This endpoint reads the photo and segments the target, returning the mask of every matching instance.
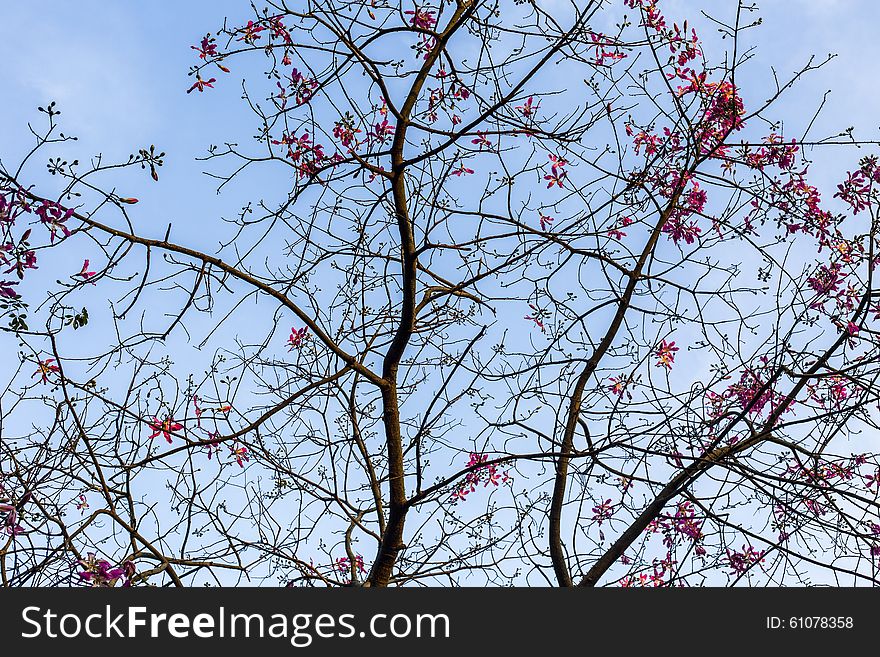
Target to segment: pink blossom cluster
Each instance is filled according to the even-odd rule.
[[[283,110],[287,107],[287,100],[292,97],[296,106],[305,105],[311,101],[319,85],[318,81],[314,78],[308,77],[296,68],[293,68],[291,72],[285,79],[287,85],[282,85],[280,81],[275,82],[280,92],[275,97],[278,101],[279,108]]]
[[[17,507],[12,504],[0,503],[0,513],[6,514],[0,522],[0,533],[14,537],[24,534],[26,531],[19,522],[19,516]]]
[[[768,416],[776,413],[784,406],[783,412],[789,412],[794,409],[787,396],[776,391],[771,381],[774,376],[773,368],[767,356],[760,356],[756,362],[744,368],[738,380],[728,385],[724,392],[707,391],[705,398],[708,408],[708,418],[715,419],[722,417],[735,408],[743,410],[749,415],[760,416],[766,411]]]
[[[765,551],[755,549],[750,545],[743,545],[740,551],[727,549],[727,558],[728,564],[734,574],[741,574],[745,573],[755,565],[759,565],[764,562]]]
[[[621,49],[621,44],[615,39],[600,32],[590,32],[589,36],[593,45],[595,55],[592,63],[598,66],[610,66],[623,59],[627,56]]]
[[[300,349],[308,338],[308,326],[304,326],[298,329],[294,327],[291,329],[291,333],[288,339],[287,343],[289,346],[289,351],[296,349]]]
[[[678,503],[674,514],[663,514],[651,522],[646,529],[646,533],[663,533],[663,545],[667,548],[667,560],[670,560],[678,537],[682,537],[694,545],[696,554],[701,557],[707,553],[702,543],[704,538],[703,529],[703,521],[699,518],[695,506],[688,501]]]
[[[325,154],[322,145],[313,143],[309,132],[304,132],[299,137],[285,133],[277,140],[272,140],[272,144],[288,146],[286,156],[293,161],[299,178],[314,178],[323,166],[336,163],[342,158],[338,153],[329,158]]]
[[[749,167],[762,171],[768,166],[776,166],[784,170],[789,170],[794,166],[796,156],[800,150],[794,139],[786,144],[783,137],[775,133],[772,133],[763,139],[767,145],[753,151],[749,151],[746,156],[745,161]]]
[[[351,565],[351,560],[346,556],[336,558],[335,565],[336,570],[342,575],[350,575],[345,581],[350,583]],[[359,554],[356,554],[354,558],[355,569],[361,574],[365,574],[366,570],[363,557]]]
[[[444,69],[440,69],[435,77],[440,82],[439,86],[429,88],[428,103],[425,113],[426,121],[433,124],[438,120],[441,109],[449,117],[453,127],[463,122],[460,114],[463,105],[470,97],[471,93],[467,86],[457,78],[448,74]],[[484,138],[472,143],[492,144]]]
[[[614,506],[611,499],[609,498],[595,505],[592,509],[593,515],[591,519],[601,525],[606,520],[610,519],[614,512]]]
[[[864,157],[860,162],[860,168],[853,172],[849,172],[846,180],[838,185],[838,190],[834,196],[840,198],[850,206],[854,215],[869,207],[873,199],[877,199],[877,191],[874,185],[880,183],[880,165],[876,156]]]
[[[471,452],[466,468],[470,468],[463,481],[458,484],[451,496],[453,502],[465,500],[468,494],[475,492],[481,483],[484,487],[499,485],[508,482],[512,479],[507,472],[501,472],[495,463],[487,463],[488,455],[481,453]]]
[[[123,587],[128,587],[132,585],[132,579],[136,572],[136,567],[134,561],[128,560],[115,567],[109,562],[104,559],[98,559],[94,553],[88,553],[87,557],[78,562],[82,569],[78,574],[81,579],[93,587],[112,587],[121,581]]]
[[[355,119],[350,113],[346,112],[339,120],[334,123],[333,137],[339,141],[345,149],[350,152],[355,150],[360,145],[356,135],[362,132],[355,124]]]
[[[674,341],[668,342],[664,339],[657,348],[655,352],[655,357],[658,359],[655,365],[659,367],[664,367],[668,370],[671,370],[675,359],[675,353],[679,350]]]
[[[669,582],[665,579],[668,574],[672,574],[672,568],[676,562],[669,553],[666,558],[661,560],[657,559],[653,560],[651,573],[640,573],[636,576],[627,576],[617,582],[622,587],[659,587],[668,586]]]
[[[855,455],[846,459],[825,461],[814,465],[797,462],[788,466],[785,474],[808,482],[812,487],[827,488],[832,487],[835,483],[853,480],[859,473],[859,467],[867,462],[864,455]],[[871,484],[869,482],[866,487],[870,489]]]
[[[551,165],[551,171],[543,177],[548,181],[547,188],[551,188],[555,185],[561,189],[568,173],[565,168],[568,164],[568,160],[553,154],[548,155]]]

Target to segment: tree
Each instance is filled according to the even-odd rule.
[[[48,122],[25,161],[0,168],[5,353],[18,340],[19,358],[2,398],[0,577],[5,585],[271,583],[326,586],[460,584],[640,585],[870,583],[878,581],[880,462],[869,437],[877,427],[880,304],[874,278],[880,162],[864,156],[828,200],[810,180],[808,154],[857,143],[849,131],[825,140],[783,134],[773,103],[804,74],[821,65],[812,61],[760,101],[747,95],[750,54],[740,36],[757,25],[756,8],[740,1],[730,14],[686,18],[719,31],[720,39],[702,41],[695,24],[667,14],[661,1],[554,3],[474,0],[417,5],[322,0],[292,5],[275,1],[197,43],[188,103],[242,77],[242,97],[257,121],[252,141],[210,146],[206,159],[224,192],[238,184],[253,196],[230,221],[204,216],[205,244],[180,244],[117,190],[143,186],[125,172],[144,170],[156,182],[167,154],[150,145],[121,162],[68,160],[55,154],[74,138],[60,132],[56,105],[41,108]],[[38,263],[62,278],[47,289],[28,287]],[[38,158],[47,156],[52,180],[35,183]]]

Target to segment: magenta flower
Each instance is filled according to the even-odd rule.
[[[471,143],[479,146],[481,150],[484,148],[491,149],[493,146],[492,142],[488,139],[485,133],[478,131],[477,134],[477,138],[473,139]]]
[[[593,515],[592,520],[597,521],[597,525],[601,525],[605,520],[609,519],[613,515],[614,509],[611,499],[607,499],[592,508]]]
[[[301,348],[308,337],[307,333],[309,328],[305,326],[299,329],[293,328],[287,342],[290,346],[289,351]]]
[[[18,522],[18,512],[16,506],[7,504],[0,503],[0,512],[5,512],[6,515],[2,523],[0,523],[0,532],[10,536],[15,537],[26,533],[24,529]]]
[[[347,557],[341,557],[336,559],[335,566],[340,575],[344,576],[344,580],[346,583],[350,583],[351,568],[351,560]],[[354,564],[357,571],[362,575],[366,573],[363,557],[359,554],[356,554],[354,560]]]
[[[345,148],[357,147],[357,142],[356,135],[362,131],[354,126],[354,118],[351,114],[347,114],[334,124],[333,137],[339,140]]]
[[[389,123],[388,119],[384,119],[381,123],[375,123],[370,133],[370,137],[381,144],[385,144],[389,138],[395,133],[395,127]]]
[[[748,571],[754,565],[759,564],[764,562],[764,552],[757,550],[751,546],[743,545],[740,552],[727,550],[727,557],[729,566],[735,574],[742,574]]]
[[[631,394],[627,392],[627,388],[629,380],[622,376],[618,377],[609,377],[610,384],[608,388],[610,392],[618,397],[622,397],[625,392],[629,398],[632,398]]]
[[[551,162],[551,173],[544,176],[544,179],[549,181],[547,187],[548,189],[553,187],[555,185],[561,188],[563,185],[563,180],[567,177],[567,172],[563,168],[569,163],[564,159],[553,154],[549,154],[549,158]]]
[[[216,80],[215,78],[211,78],[207,81],[202,79],[201,77],[197,77],[195,82],[187,91],[188,94],[197,89],[199,92],[203,92],[205,88],[214,88],[213,84]]]
[[[94,553],[88,553],[87,557],[79,561],[79,565],[84,569],[78,573],[80,578],[94,587],[113,587],[120,579],[124,587],[131,586],[131,580],[136,571],[135,563],[127,559],[121,566],[113,567],[110,562],[103,559],[98,559]]]
[[[662,142],[661,138],[657,135],[649,134],[642,130],[638,135],[635,136],[633,142],[635,146],[635,153],[639,154],[641,148],[645,145],[645,156],[649,157],[654,155],[658,152]]]
[[[21,296],[12,288],[19,283],[16,281],[0,281],[0,299],[17,299]]]
[[[475,492],[481,482],[484,487],[493,486],[512,481],[508,472],[500,472],[496,464],[487,464],[488,455],[480,453],[470,453],[466,468],[474,468],[467,473],[464,480],[457,485],[451,496],[451,502],[464,501],[469,493]]]
[[[164,437],[169,444],[172,442],[172,437],[171,433],[181,430],[185,427],[181,424],[176,422],[169,415],[166,419],[161,421],[156,416],[149,424],[149,428],[153,430],[153,433],[149,436],[149,440],[161,435]]]
[[[90,262],[89,259],[85,259],[82,267],[80,271],[73,276],[81,277],[85,280],[88,280],[95,276],[97,272],[89,270],[89,266]]]
[[[278,15],[268,19],[272,37],[281,40],[288,45],[292,44],[292,39],[289,32],[282,22],[282,16]]]
[[[211,460],[214,452],[219,452],[219,439],[220,435],[219,432],[211,432],[208,436],[209,440],[210,439],[206,446],[208,453],[208,460]]]
[[[242,36],[237,40],[250,44],[254,44],[259,38],[259,34],[266,29],[265,27],[255,23],[251,20],[249,20],[246,26],[241,28]]]
[[[350,559],[347,557],[341,557],[336,560],[336,566],[340,573],[347,573],[350,569]],[[363,558],[360,554],[355,554],[355,563],[356,567],[361,573],[365,573],[366,571]]]
[[[825,296],[837,290],[842,278],[840,274],[840,265],[836,263],[829,267],[822,265],[816,273],[811,277],[807,279],[808,286],[815,291],[818,295]]]
[[[420,8],[416,6],[415,10],[408,10],[404,12],[407,15],[412,16],[410,22],[413,27],[426,30],[431,30],[436,24],[436,19],[433,11]]]
[[[242,469],[244,466],[244,462],[249,462],[250,458],[247,447],[243,446],[238,446],[234,447],[230,447],[231,452],[237,463]]]
[[[205,60],[209,57],[215,57],[217,54],[217,47],[210,35],[206,35],[201,41],[200,46],[191,46],[191,49],[197,50],[199,58]]]
[[[656,366],[662,366],[669,370],[671,370],[674,363],[675,353],[680,349],[676,347],[674,341],[668,343],[664,338],[655,353],[655,357],[658,359]]]
[[[534,99],[531,95],[524,104],[516,107],[515,109],[520,112],[523,116],[528,119],[532,118],[539,108],[540,106],[540,100],[535,105]]]
[[[838,192],[834,194],[834,197],[838,197],[851,206],[853,210],[853,214],[857,214],[861,211],[869,207],[870,203],[871,181],[867,179],[863,170],[858,170],[855,172],[848,172],[848,179],[838,186]]]
[[[47,383],[49,379],[49,375],[52,374],[58,373],[60,370],[59,366],[55,365],[55,358],[50,358],[42,361],[38,361],[38,369],[32,374],[32,378],[35,376],[41,375],[41,383]]]
[[[524,316],[524,319],[532,321],[543,333],[545,330],[545,326],[543,320],[545,316],[545,311],[540,310],[534,304],[529,304],[529,306],[533,311],[531,315]]]
[[[41,206],[35,211],[41,222],[50,230],[50,240],[54,242],[57,232],[60,231],[64,237],[69,237],[71,233],[64,223],[74,214],[73,209],[66,209],[57,203],[46,201],[41,201]]]
[[[79,494],[78,501],[76,505],[76,509],[84,513],[85,510],[89,509],[89,504],[84,494]]]

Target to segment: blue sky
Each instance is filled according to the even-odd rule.
[[[99,151],[116,160],[152,143],[169,154],[157,185],[139,171],[119,177],[119,195],[142,199],[132,214],[142,235],[161,238],[169,221],[175,223],[172,240],[212,251],[216,234],[204,230],[206,223],[235,213],[243,199],[264,195],[253,179],[245,178],[218,198],[215,181],[201,174],[205,167],[193,161],[212,143],[249,137],[253,126],[252,115],[240,100],[235,70],[217,89],[204,94],[185,94],[192,80],[185,75],[196,57],[190,46],[220,25],[225,15],[236,25],[252,12],[245,0],[166,2],[38,0],[0,3],[0,57],[3,62],[3,101],[0,105],[0,156],[12,162],[32,144],[25,124],[42,119],[35,108],[55,99],[62,111],[63,130],[81,139],[69,152],[82,159]],[[814,55],[839,54],[828,66],[804,79],[776,108],[774,116],[785,117],[788,136],[800,136],[826,90],[833,90],[810,136],[820,138],[854,125],[856,138],[875,139],[880,135],[880,94],[876,82],[876,62],[880,60],[880,45],[874,33],[880,20],[880,5],[870,0],[764,0],[760,3],[764,25],[746,37],[758,48],[749,72],[752,83],[740,81],[748,98],[763,99],[770,88],[772,65],[783,80]],[[827,197],[843,171],[856,165],[853,151],[830,147],[814,152],[814,179],[823,184]],[[667,14],[679,18],[708,3],[691,0],[663,0]],[[79,270],[79,262],[71,264],[71,271]]]
[[[222,88],[207,94],[186,96],[188,66],[195,60],[190,45],[220,25],[225,15],[235,22],[251,13],[247,2],[240,0],[169,2],[31,0],[0,3],[0,58],[4,61],[0,151],[5,158],[23,151],[30,143],[25,124],[38,118],[35,108],[55,99],[63,112],[63,129],[80,137],[77,155],[103,152],[109,157],[127,154],[138,147],[152,143],[169,152],[161,185],[151,186],[141,177],[132,193],[146,204],[140,208],[162,215],[158,225],[175,219],[175,228],[188,232],[182,218],[194,212],[220,212],[231,207],[228,198],[217,201],[212,183],[191,160],[210,144],[240,133],[235,120],[249,116],[238,99],[240,88],[227,78]],[[880,5],[872,0],[764,0],[758,3],[764,26],[749,33],[757,48],[752,93],[770,82],[769,66],[775,67],[782,79],[814,54],[838,53],[838,57],[822,70],[807,77],[778,108],[798,129],[826,90],[834,89],[813,134],[817,137],[852,125],[863,138],[874,138],[880,130],[880,91],[876,83],[876,62],[880,60],[880,43],[873,32],[880,19]],[[850,165],[851,155],[825,148],[814,172],[823,176]],[[689,10],[705,4],[689,0],[665,0],[665,11],[671,16],[686,16]]]

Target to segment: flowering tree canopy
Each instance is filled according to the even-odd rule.
[[[514,0],[437,0],[426,4],[313,0],[292,6],[271,0],[194,39],[190,79],[181,83],[181,102],[215,104],[227,88],[238,89],[254,120],[202,157],[224,193],[243,193],[247,201],[228,217],[194,216],[202,241],[178,240],[137,204],[160,186],[173,148],[139,147],[128,159],[74,158],[55,103],[45,107],[34,147],[22,161],[0,165],[0,307],[6,368],[0,410],[0,576],[4,585],[253,584],[343,586],[458,584],[673,586],[709,584],[876,583],[880,577],[880,447],[875,439],[880,408],[880,288],[876,289],[880,159],[856,150],[836,189],[825,190],[810,174],[811,156],[857,144],[848,133],[827,140],[784,133],[776,102],[816,61],[770,89],[755,89],[742,35],[761,23],[749,2],[708,4],[711,15],[679,16],[661,0],[561,3]]]

